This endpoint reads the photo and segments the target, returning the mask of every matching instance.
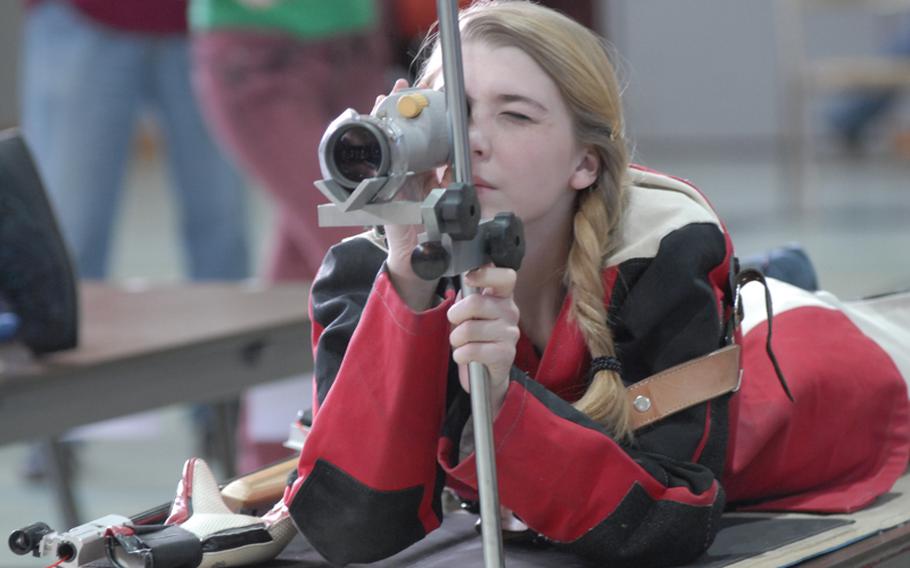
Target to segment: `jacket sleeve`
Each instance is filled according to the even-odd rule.
[[[632,445],[619,445],[597,424],[520,371],[513,369],[512,383],[493,425],[501,501],[532,529],[557,544],[609,566],[664,566],[688,562],[700,555],[712,542],[724,504],[724,493],[718,482],[723,463],[726,441],[726,400],[715,400],[673,416],[638,433]],[[608,280],[616,283],[608,309],[626,384],[631,383],[673,365],[716,349],[721,340],[721,307],[729,259],[727,240],[715,224],[692,224],[679,229],[662,238],[657,254],[651,259],[636,259],[612,268]],[[474,454],[459,463],[450,441],[441,442],[438,456],[451,476],[476,488]]]
[[[450,300],[422,313],[413,313],[398,296],[384,269],[385,252],[367,239],[358,238],[334,247],[329,253],[312,287],[311,302],[318,408],[298,465],[298,477],[285,493],[285,502],[297,527],[323,556],[336,565],[372,561],[391,555],[418,540],[439,525],[441,517],[439,497],[444,479],[434,456],[445,406],[449,355],[446,310]]]

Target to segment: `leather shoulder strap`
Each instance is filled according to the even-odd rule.
[[[733,344],[714,351],[704,356],[679,364],[636,383],[626,388],[626,397],[632,409],[631,414],[633,429],[640,429],[675,413],[719,396],[738,390],[741,378],[740,359],[740,346]]]

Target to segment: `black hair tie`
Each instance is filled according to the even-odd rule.
[[[622,366],[620,362],[616,357],[610,356],[600,356],[602,357],[597,357],[592,360],[589,371],[591,378],[598,372],[603,370],[612,371],[618,374],[621,373]]]

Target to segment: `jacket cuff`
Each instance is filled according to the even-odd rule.
[[[509,508],[534,530],[555,541],[570,542],[578,539],[612,513],[635,483],[639,485],[652,497],[659,497],[664,488],[632,460],[606,434],[574,421],[571,411],[551,408],[520,382],[513,380],[501,409],[494,419],[493,429],[497,477],[502,505]],[[438,454],[440,465],[453,478],[473,488],[477,487],[475,453],[471,454],[455,466],[450,466],[442,459],[450,448],[440,448]]]
[[[508,443],[512,433],[520,422],[527,393],[520,385],[513,381],[511,381],[503,403],[499,411],[494,417],[493,425],[494,445],[497,456],[503,451]],[[440,459],[440,464],[448,474],[459,481],[468,485],[474,490],[477,486],[477,479],[475,453],[472,451],[468,456],[455,466],[451,466]],[[446,453],[440,452],[440,458]]]
[[[432,307],[422,311],[415,311],[402,299],[391,280],[387,267],[384,263],[374,283],[374,292],[383,303],[388,313],[394,317],[396,322],[405,325],[405,329],[409,331],[416,330],[418,326],[426,322],[427,318],[442,318],[448,326],[446,312],[454,301],[454,293],[448,292],[444,298],[436,294]]]

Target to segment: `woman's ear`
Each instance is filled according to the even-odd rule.
[[[586,189],[596,182],[599,173],[600,163],[596,153],[592,147],[585,147],[579,154],[575,169],[570,178],[570,185],[573,189],[578,190]]]

